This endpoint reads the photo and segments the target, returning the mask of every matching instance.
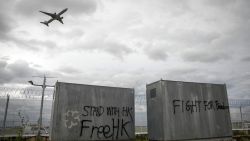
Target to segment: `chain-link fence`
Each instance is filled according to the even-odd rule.
[[[9,105],[7,115],[7,119],[5,123],[6,127],[18,127],[26,125],[37,126],[39,115],[41,101],[42,89],[20,88],[14,88],[0,87],[0,128],[3,128],[4,116],[7,99],[7,95],[10,95]],[[250,100],[243,100],[229,99],[230,112],[231,116],[232,124],[233,129],[245,129],[250,127]],[[135,116],[136,132],[147,132],[146,95],[135,95]],[[42,121],[44,127],[49,127],[50,121],[51,112],[53,95],[53,89],[46,89],[44,98],[43,117]]]
[[[37,126],[39,117],[40,107],[41,101],[42,89],[19,88],[18,88],[17,88],[0,87],[0,128],[3,128],[5,125],[5,128],[14,128],[28,126]],[[42,121],[44,126],[48,127],[50,123],[50,118],[52,102],[53,94],[53,89],[46,89],[45,92],[44,99],[43,116]],[[8,104],[7,114],[5,115],[6,106],[7,104],[7,95],[9,95],[10,96]],[[6,121],[4,121],[4,116],[6,116]]]
[[[232,127],[234,130],[250,130],[250,106],[246,106],[242,107],[231,107],[230,110],[231,113],[229,114],[231,115]]]

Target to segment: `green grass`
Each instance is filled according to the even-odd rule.
[[[148,141],[148,135],[147,134],[143,134],[141,135],[136,135],[136,137],[135,141]]]

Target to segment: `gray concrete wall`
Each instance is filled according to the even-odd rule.
[[[151,140],[163,140],[164,133],[163,126],[163,99],[162,101],[163,96],[161,92],[161,85],[158,84],[160,83],[153,83],[155,84],[147,85],[147,91],[146,89],[147,96],[146,94],[147,102],[147,120],[148,130],[149,136]]]
[[[225,84],[217,84],[195,83],[187,82],[169,81],[160,81],[147,85],[148,128],[150,140],[219,140],[230,140],[232,135],[232,131],[226,88]],[[157,93],[156,97],[152,98],[149,95],[153,95],[149,92],[156,87]],[[161,116],[157,118],[155,116]]]
[[[74,84],[58,82],[56,85],[56,89],[54,102],[52,111],[53,111],[52,117],[51,128],[51,141],[58,141],[91,140],[131,140],[135,138],[134,115],[134,90],[127,88],[121,88],[98,86],[86,85]]]

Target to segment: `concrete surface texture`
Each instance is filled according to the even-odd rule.
[[[77,84],[66,83],[58,82],[56,85],[55,95],[54,97],[52,113],[51,130],[51,140],[55,141],[82,140],[131,140],[135,138],[134,110],[134,89],[98,86]]]
[[[148,85],[147,86],[147,97],[148,131],[150,140],[219,140],[231,140],[232,134],[232,130],[229,110],[227,94],[226,87],[224,84],[217,84],[197,83],[187,82],[173,81],[161,80]]]

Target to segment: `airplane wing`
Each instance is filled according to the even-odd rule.
[[[54,15],[54,14],[41,11],[38,11],[49,16],[53,17]]]
[[[59,13],[58,12],[59,17],[61,15],[69,9],[67,8],[66,8]]]
[[[62,20],[63,19],[57,20],[60,22],[63,24],[64,24]]]
[[[52,18],[48,21],[46,22],[49,23],[53,21],[55,19]]]

